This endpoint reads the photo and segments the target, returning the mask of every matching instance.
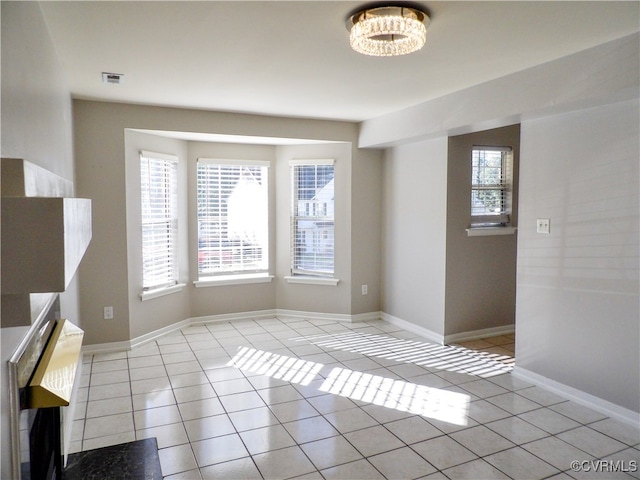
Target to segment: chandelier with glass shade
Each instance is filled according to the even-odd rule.
[[[408,54],[417,51],[425,45],[427,29],[430,22],[429,15],[417,9],[403,6],[390,5],[362,10],[350,16],[347,26],[350,32],[350,44],[355,51],[369,56],[395,56]]]

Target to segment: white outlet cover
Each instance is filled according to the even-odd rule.
[[[537,233],[545,234],[549,234],[550,232],[550,219],[546,218],[538,218],[537,221]]]

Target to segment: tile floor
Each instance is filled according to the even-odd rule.
[[[640,462],[640,435],[639,431],[511,376],[513,335],[441,347],[380,320],[351,324],[312,320],[283,321],[276,319],[190,326],[127,352],[85,356],[72,442],[74,452],[156,436],[164,479],[383,479],[446,478],[450,479],[535,478],[640,478],[636,465]],[[571,461],[581,462],[579,471],[571,470]]]

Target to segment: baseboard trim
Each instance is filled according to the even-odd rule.
[[[638,428],[640,424],[640,413],[625,408],[585,392],[561,383],[520,367],[516,365],[512,373],[513,376],[557,394],[574,402],[590,408],[621,422],[629,425]]]
[[[121,341],[98,344],[84,345],[82,349],[82,354],[106,354],[129,350],[155,340],[165,335],[190,326],[226,322],[253,320],[259,321],[267,319],[278,318],[285,322],[292,321],[298,321],[306,319],[322,320],[354,323],[381,319],[381,312],[372,312],[354,315],[346,314],[337,314],[275,309],[214,315],[189,318],[161,328],[126,341]]]
[[[418,335],[440,345],[444,345],[444,336],[426,328],[407,321],[391,315],[384,312],[380,312],[380,318],[385,321],[391,324]]]
[[[479,339],[515,333],[515,326],[514,324],[508,325],[477,330],[452,334],[443,336],[445,344]]]
[[[82,354],[104,354],[131,350],[132,346],[132,341],[117,341],[115,342],[111,342],[98,344],[82,345]]]
[[[269,319],[277,317],[277,309],[269,309],[265,310],[224,314],[195,317],[188,319],[190,325],[200,325],[210,323],[217,323],[233,321],[260,320]]]

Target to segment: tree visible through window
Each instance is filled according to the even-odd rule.
[[[292,195],[292,215],[291,219],[292,247],[292,275],[334,276],[334,170],[333,159],[325,161],[291,161]]]
[[[512,158],[511,147],[475,147],[472,151],[471,226],[506,226],[510,224],[511,206]]]
[[[268,272],[268,162],[252,161],[234,161],[199,159],[197,169],[198,268],[199,279],[220,275]]]

